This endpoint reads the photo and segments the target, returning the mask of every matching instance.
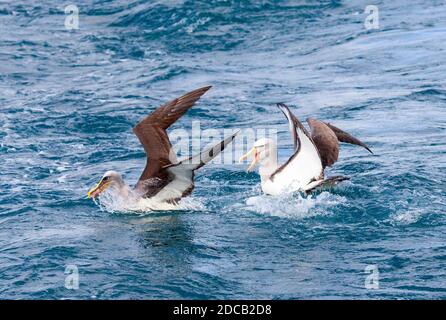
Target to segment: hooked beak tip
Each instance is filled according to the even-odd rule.
[[[108,184],[103,184],[103,183],[102,179],[97,185],[88,191],[87,195],[88,199],[94,199],[108,187]]]

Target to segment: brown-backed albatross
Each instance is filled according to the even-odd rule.
[[[359,140],[346,132],[330,124],[312,118],[306,119],[310,129],[310,134],[307,130],[285,104],[276,104],[287,118],[294,144],[294,154],[282,165],[278,166],[277,153],[277,145],[272,139],[264,138],[257,140],[251,150],[240,158],[240,162],[246,159],[253,153],[254,158],[248,168],[248,172],[258,163],[260,163],[259,173],[261,178],[261,186],[264,193],[271,195],[278,195],[284,193],[299,191],[309,193],[317,188],[329,187],[349,178],[340,176],[324,178],[324,170],[327,166],[331,166],[338,160],[339,152],[339,142],[345,142],[363,147],[372,153],[369,147]]]
[[[124,181],[119,173],[112,171],[107,171],[97,185],[88,192],[88,197],[94,199],[106,190],[110,190],[113,195],[119,197],[125,201],[132,202],[149,199],[153,210],[162,206],[155,205],[166,203],[172,205],[177,205],[179,200],[191,194],[194,187],[194,172],[216,157],[235,137],[237,133],[226,138],[216,145],[192,157],[178,161],[166,131],[169,127],[191,108],[200,97],[212,87],[208,86],[190,92],[161,106],[146,117],[132,129],[143,146],[147,157],[147,163],[142,174],[134,188],[129,187]]]

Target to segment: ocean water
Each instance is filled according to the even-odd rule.
[[[444,1],[373,1],[379,10],[379,29],[366,30],[364,23],[368,1],[123,1],[72,0],[79,9],[79,30],[66,30],[63,1],[1,1],[0,7],[0,299],[218,299],[222,298],[297,299],[446,299],[446,5]],[[131,185],[136,182],[145,163],[145,154],[130,128],[158,105],[204,84],[214,86],[174,127],[189,130],[193,121],[200,121],[202,129],[254,128],[273,127],[278,129],[280,161],[285,161],[292,145],[285,119],[274,103],[287,102],[299,118],[314,117],[332,122],[359,137],[373,149],[374,156],[355,146],[342,145],[340,160],[327,174],[342,174],[352,178],[334,190],[305,198],[298,195],[273,198],[261,194],[258,173],[245,173],[246,164],[212,164],[197,172],[195,191],[182,210],[139,213],[109,211],[86,198],[86,192],[109,169],[119,170]],[[65,284],[67,279],[76,267],[80,278],[78,290]],[[379,281],[374,289],[367,285],[372,275]]]

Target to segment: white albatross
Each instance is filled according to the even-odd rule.
[[[252,149],[240,158],[240,162],[247,159],[252,153],[254,157],[247,170],[249,172],[258,163],[260,164],[259,173],[261,180],[261,186],[262,190],[265,194],[274,195],[299,191],[308,193],[317,188],[321,188],[334,185],[341,181],[349,179],[346,177],[339,176],[324,178],[324,168],[332,165],[337,161],[339,153],[339,142],[344,142],[361,146],[365,148],[371,153],[369,147],[356,138],[329,123],[310,118],[307,121],[310,127],[311,135],[307,130],[285,104],[277,104],[278,108],[282,111],[287,118],[294,144],[294,153],[283,165],[279,166],[277,156],[277,144],[271,139],[267,138],[263,138],[256,141]]]

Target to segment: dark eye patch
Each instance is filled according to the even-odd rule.
[[[107,177],[105,177],[101,180],[104,182],[108,181],[109,179],[108,175]]]

